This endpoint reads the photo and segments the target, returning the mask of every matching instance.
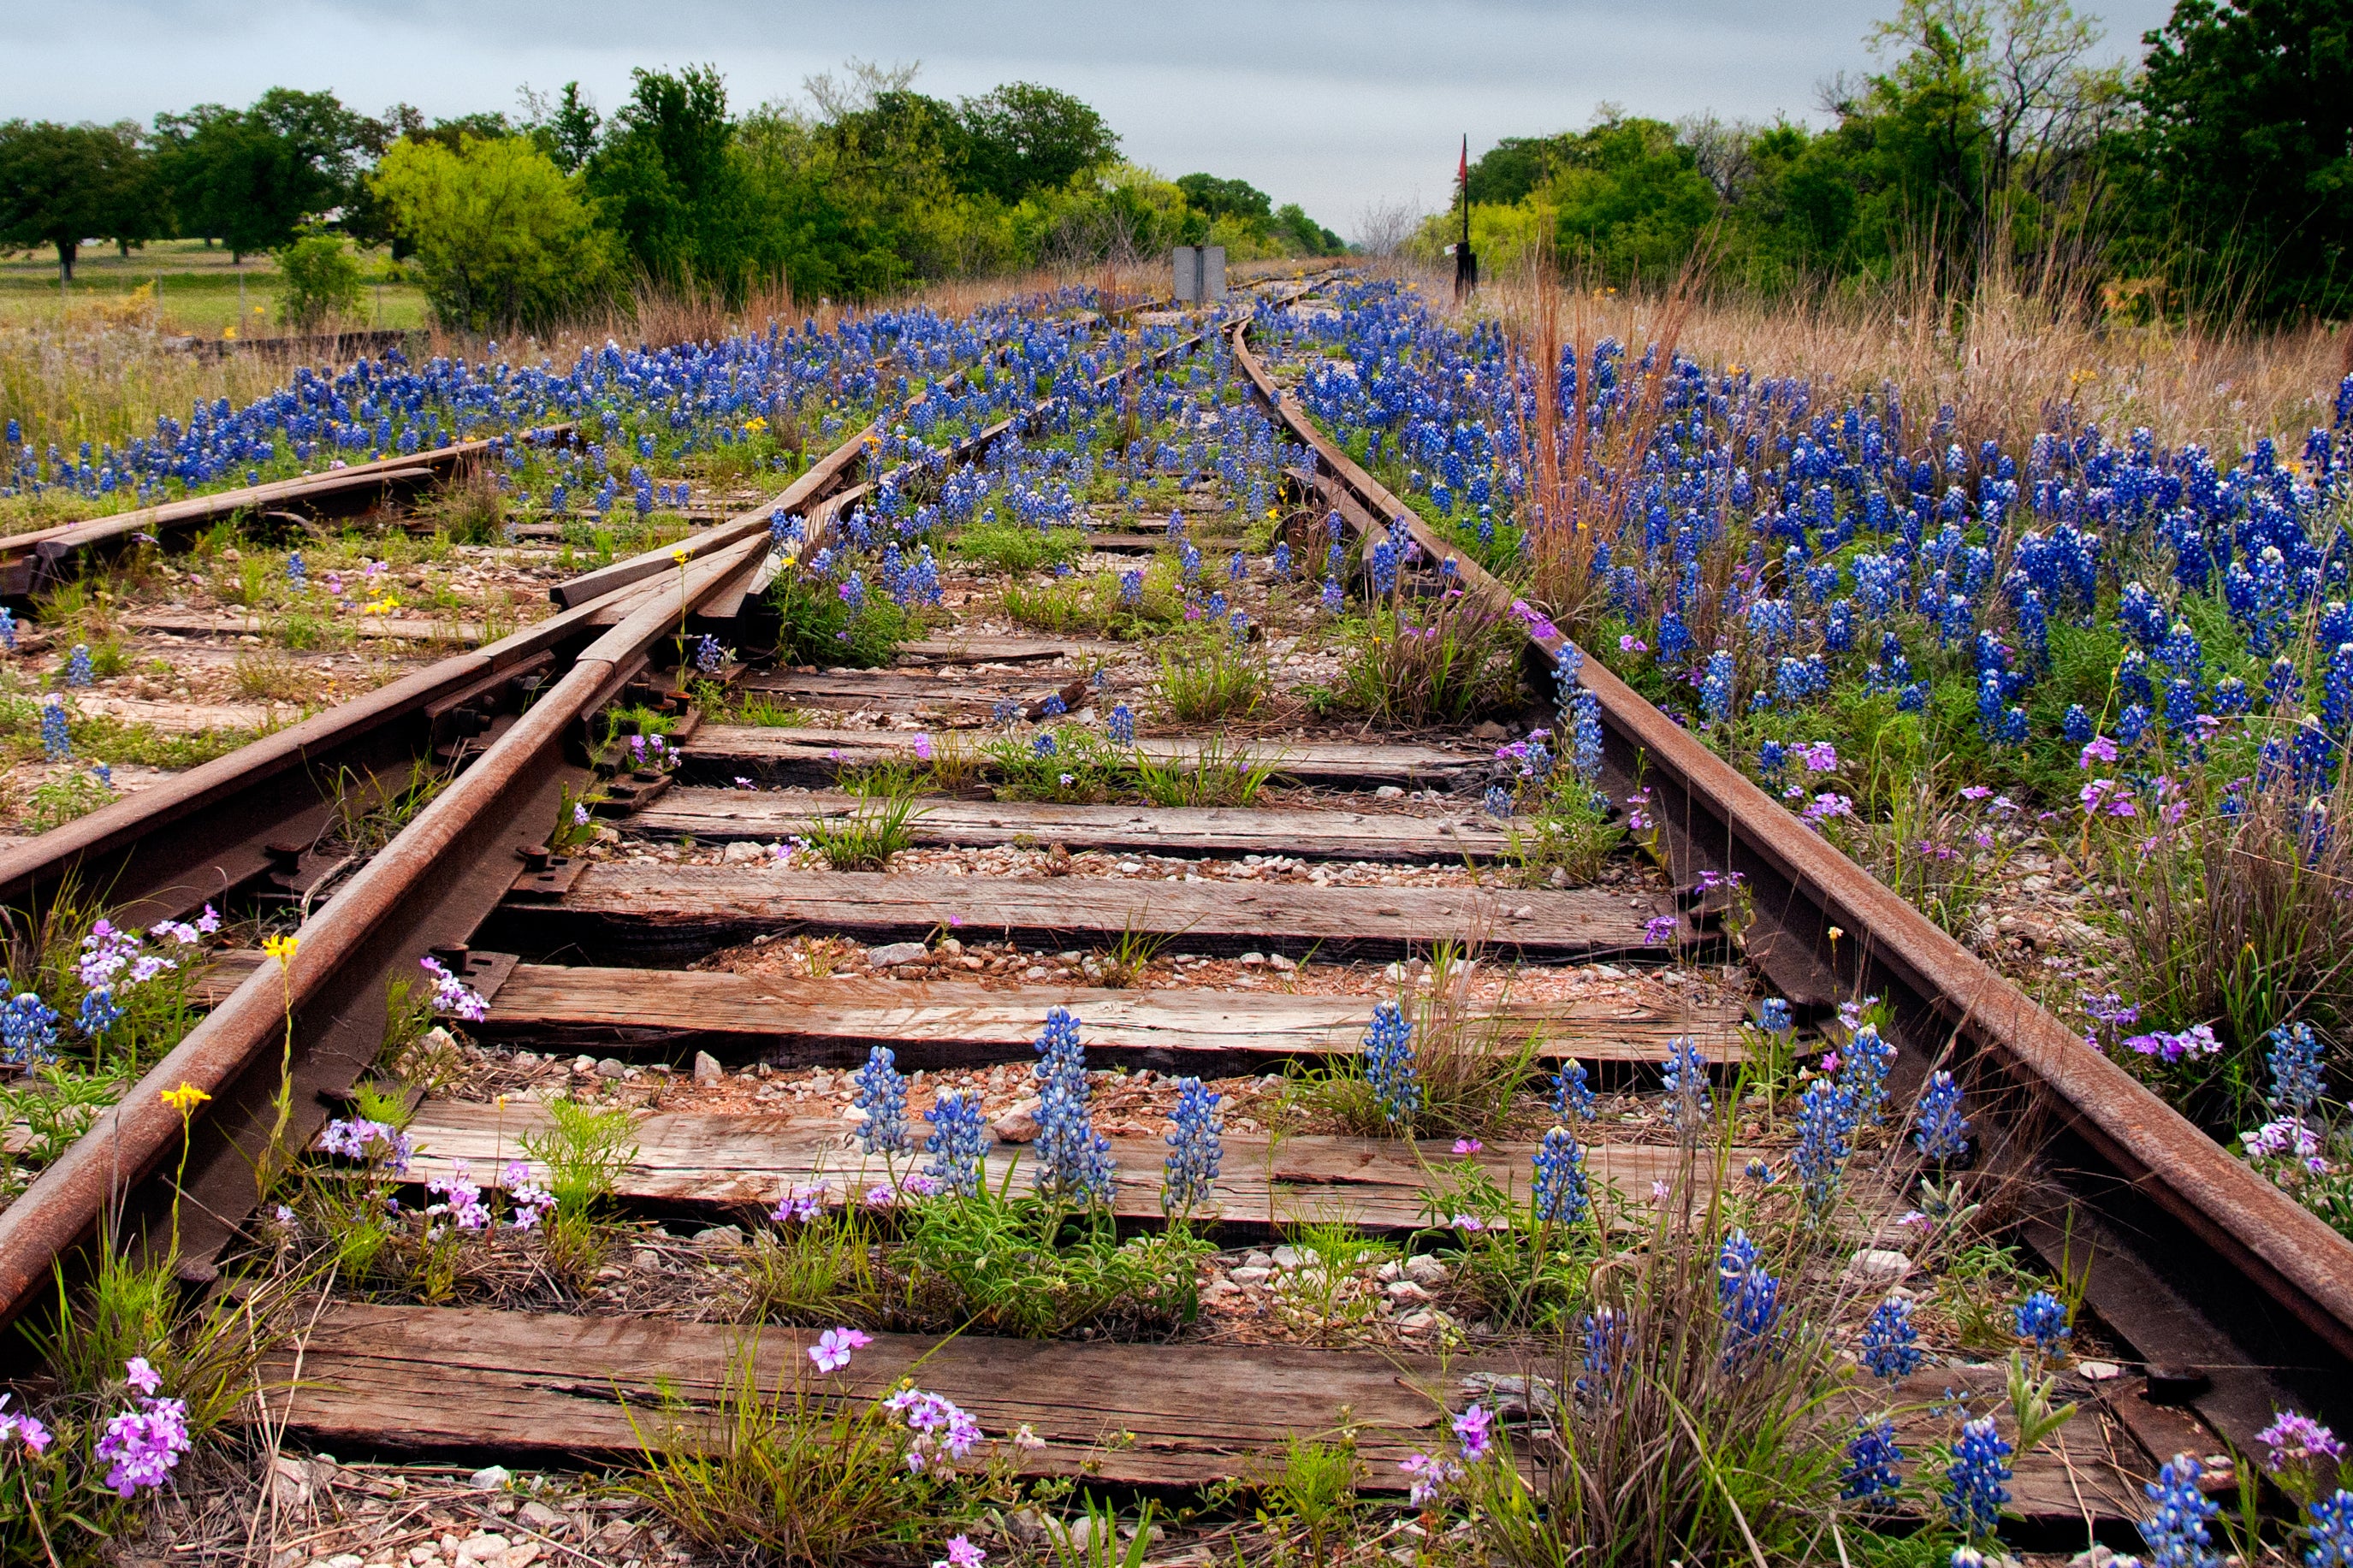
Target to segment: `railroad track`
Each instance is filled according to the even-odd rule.
[[[257,1234],[255,1172],[280,1116],[279,1042],[291,1034],[290,1143],[306,1148],[381,1061],[387,984],[435,953],[482,997],[470,1090],[414,1104],[415,1181],[485,1173],[550,1126],[554,1093],[602,1094],[641,1111],[612,1200],[666,1223],[607,1277],[540,1298],[454,1305],[351,1295],[322,1304],[272,1417],[314,1446],[607,1463],[714,1437],[744,1354],[770,1384],[791,1382],[819,1322],[804,1311],[757,1334],[676,1290],[797,1192],[841,1206],[905,1173],[844,1134],[847,1070],[888,1047],[922,1097],[970,1092],[1013,1141],[1032,1043],[1054,1006],[1079,1017],[1117,1172],[1105,1207],[1129,1227],[1155,1224],[1168,1079],[1224,1079],[1232,1118],[1208,1207],[1220,1245],[1210,1296],[1258,1310],[1161,1342],[934,1330],[883,1321],[839,1392],[878,1394],[912,1373],[1003,1438],[1025,1426],[1044,1441],[1008,1455],[1022,1473],[1180,1490],[1249,1474],[1288,1439],[1350,1430],[1366,1489],[1387,1491],[1489,1378],[1529,1375],[1528,1342],[1427,1310],[1377,1310],[1302,1329],[1298,1278],[1345,1274],[1353,1258],[1249,1256],[1338,1220],[1377,1242],[1451,1229],[1442,1205],[1471,1174],[1525,1183],[1535,1141],[1507,1125],[1454,1160],[1391,1136],[1284,1131],[1272,1075],[1349,1063],[1380,997],[1454,984],[1465,1025],[1642,1103],[1655,1064],[1683,1040],[1728,1084],[1755,1050],[1752,983],[1827,1028],[1850,998],[1886,998],[1903,1100],[1939,1065],[1964,1081],[2009,1228],[2084,1290],[2116,1374],[2066,1382],[2094,1420],[2018,1463],[2013,1514],[2050,1535],[2138,1516],[2137,1480],[2175,1452],[2243,1451],[2277,1408],[2352,1415],[2353,1253],[1590,661],[1577,677],[1601,703],[1601,786],[1618,800],[1648,789],[1662,868],[1623,862],[1593,886],[1521,885],[1504,874],[1529,824],[1477,809],[1497,773],[1495,743],[1445,726],[1409,735],[1231,717],[1148,722],[1101,799],[1040,761],[1074,754],[1071,724],[1127,723],[1211,645],[1157,660],[1158,646],[999,625],[977,567],[950,574],[964,602],[884,669],[777,665],[729,672],[733,695],[806,710],[797,723],[739,723],[701,711],[662,646],[730,635],[758,587],[781,572],[821,580],[829,553],[877,517],[885,475],[851,483],[864,432],[765,507],[560,588],[561,614],[0,858],[0,900],[37,905],[73,875],[100,882],[143,921],[262,889],[278,908],[319,888],[290,962],[224,955],[206,1020],[0,1217],[0,1302],[22,1312],[113,1205],[136,1233],[176,1236],[182,1278],[201,1288]],[[1282,542],[1320,555],[1331,518],[1365,551],[1411,512],[1315,428],[1259,359],[1247,317],[1165,342],[887,482],[935,494],[950,471],[1023,476],[1022,441],[1109,429],[1105,464],[1173,448],[1202,533],[1280,467]],[[419,728],[465,766],[401,833],[332,888],[274,845],[333,807],[320,762],[376,778],[416,752]],[[1692,1197],[1690,1159],[1651,1118],[1590,1139],[1587,1167],[1635,1229]],[[1271,665],[1318,674],[1316,648],[1238,550],[1228,580]],[[1999,1365],[1943,1365],[1897,1384],[1906,1449],[1932,1441],[1939,1391],[1998,1398]],[[669,721],[681,764],[634,770],[594,746],[597,717],[621,707]],[[818,868],[845,827],[872,827],[921,763],[930,770],[878,871]],[[1190,544],[1138,515],[1087,542],[1105,592],[1140,550],[1170,565]],[[1450,941],[1526,979],[1535,996],[1477,988],[1430,955]],[[1205,426],[1251,444],[1255,470],[1183,463]],[[1530,616],[1528,682],[1546,707],[1563,642]],[[602,794],[607,835],[554,847],[561,810]],[[1007,1141],[988,1159],[988,1180],[1026,1189],[1038,1163]],[[212,1096],[175,1167],[184,1121],[161,1096],[185,1083]],[[1501,612],[1509,594],[1472,563],[1454,561],[1450,583]],[[1896,1236],[1894,1193],[1852,1221],[1857,1247]],[[1367,1288],[1409,1307],[1444,1299],[1399,1272]],[[1722,1150],[1726,1169],[1788,1158],[1787,1142]],[[1696,954],[1713,976],[1676,988],[1643,980]],[[1746,883],[1745,927],[1728,942],[1724,874]],[[1428,562],[1453,553],[1409,520]]]

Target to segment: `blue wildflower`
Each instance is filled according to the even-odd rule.
[[[1953,1445],[1943,1500],[1954,1529],[1974,1540],[1991,1534],[1998,1525],[2001,1508],[2010,1498],[2005,1484],[2013,1475],[2005,1462],[2013,1451],[2011,1445],[1999,1436],[1992,1417],[1968,1419]]]
[[[981,1189],[985,1155],[993,1142],[983,1125],[979,1095],[949,1089],[941,1093],[924,1117],[935,1129],[925,1140],[924,1150],[932,1157],[924,1172],[944,1189],[964,1197],[976,1196]]]
[[[2046,1358],[2056,1355],[2072,1334],[2069,1321],[2071,1314],[2067,1306],[2047,1291],[2037,1290],[2013,1310],[2014,1329],[2018,1338],[2034,1341],[2039,1354]]]
[[[1678,1132],[1688,1133],[1699,1129],[1713,1110],[1705,1063],[1690,1037],[1678,1037],[1671,1041],[1669,1057],[1663,1065],[1662,1081],[1667,1099],[1666,1110]]]
[[[1533,1205],[1535,1220],[1541,1224],[1574,1224],[1584,1218],[1588,1207],[1588,1179],[1583,1166],[1584,1155],[1573,1133],[1567,1127],[1556,1125],[1546,1133],[1538,1152],[1531,1158],[1535,1168]]]
[[[1887,1097],[1885,1083],[1895,1055],[1895,1047],[1883,1037],[1875,1026],[1862,1025],[1855,1028],[1841,1066],[1840,1083],[1852,1097],[1855,1114],[1876,1124],[1883,1121],[1883,1111]]]
[[[1857,1125],[1855,1103],[1850,1090],[1826,1078],[1817,1078],[1809,1083],[1800,1100],[1797,1118],[1799,1142],[1791,1160],[1800,1178],[1810,1215],[1817,1225],[1828,1215],[1842,1183],[1845,1165],[1852,1153],[1852,1138]]]
[[[1106,721],[1106,730],[1109,737],[1115,744],[1125,746],[1134,743],[1135,729],[1134,713],[1127,704],[1123,703],[1113,706]]]
[[[1924,1158],[1941,1164],[1964,1158],[1969,1150],[1969,1121],[1961,1115],[1962,1093],[1949,1071],[1940,1070],[1934,1073],[1919,1101],[1915,1114],[1915,1144]]]
[[[876,1047],[871,1050],[867,1063],[852,1076],[855,1090],[854,1106],[866,1114],[856,1131],[860,1146],[867,1153],[892,1153],[908,1151],[913,1146],[905,1116],[906,1079],[894,1068],[894,1054],[889,1047]]]
[[[2320,1100],[2324,1087],[2321,1047],[2310,1026],[2301,1022],[2276,1027],[2270,1033],[2266,1062],[2272,1083],[2266,1100],[2275,1112],[2304,1120]]]
[[[1865,1500],[1897,1490],[1901,1484],[1895,1467],[1904,1458],[1895,1441],[1892,1422],[1883,1420],[1874,1425],[1866,1419],[1859,1419],[1857,1435],[1847,1447],[1841,1497],[1850,1500]]]
[[[1411,1041],[1412,1026],[1397,1003],[1386,1000],[1377,1003],[1362,1047],[1362,1070],[1387,1120],[1392,1123],[1407,1122],[1422,1109],[1423,1100],[1416,1054]]]
[[[2339,1488],[2329,1497],[2316,1500],[2307,1506],[2304,1529],[2307,1545],[2304,1559],[2306,1568],[2353,1568],[2353,1493]]]
[[[76,1022],[77,1028],[87,1038],[94,1040],[101,1037],[123,1017],[124,1010],[114,1004],[110,987],[100,986],[86,993],[80,1003]]]
[[[1552,1106],[1556,1115],[1565,1121],[1595,1121],[1598,1115],[1596,1095],[1588,1084],[1586,1068],[1581,1061],[1572,1059],[1566,1062],[1556,1075],[1553,1087]]]
[[[53,1061],[59,1015],[36,994],[28,991],[19,994],[0,1007],[0,1058],[23,1068]],[[0,977],[0,994],[5,994],[8,984],[5,977]]]
[[[81,688],[92,685],[95,679],[90,652],[86,644],[77,644],[71,651],[63,674],[63,683],[69,688]]]
[[[1864,1326],[1859,1354],[1860,1363],[1875,1376],[1892,1382],[1915,1371],[1926,1357],[1917,1345],[1917,1336],[1912,1321],[1912,1302],[1892,1297],[1877,1306]]]
[[[2197,1482],[2202,1468],[2197,1458],[2179,1453],[2161,1467],[2158,1480],[2145,1485],[2145,1492],[2157,1508],[2154,1513],[2139,1522],[2138,1530],[2150,1552],[2150,1568],[2219,1568],[2221,1559],[2212,1547],[2208,1523],[2220,1513],[2219,1506],[2204,1496]]]
[[[1166,1137],[1169,1151],[1165,1161],[1162,1205],[1165,1215],[1179,1215],[1208,1200],[1221,1166],[1221,1119],[1217,1109],[1221,1096],[1208,1091],[1198,1078],[1187,1078],[1177,1080],[1178,1096],[1173,1117],[1173,1130]]]
[[[68,721],[62,706],[58,701],[52,700],[44,704],[41,713],[41,735],[46,757],[51,761],[60,761],[71,757],[71,745]]]
[[[1033,1070],[1040,1089],[1036,1145],[1039,1191],[1054,1197],[1086,1205],[1109,1202],[1112,1195],[1112,1166],[1108,1157],[1109,1141],[1094,1132],[1088,1109],[1090,1096],[1078,1020],[1066,1008],[1052,1008],[1033,1047],[1041,1058]]]

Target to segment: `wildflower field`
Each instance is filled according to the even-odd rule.
[[[661,781],[666,808],[754,815],[758,828],[703,830],[567,790],[548,846],[675,897],[730,874],[777,889],[850,873],[1090,889],[1469,891],[1529,900],[1606,890],[1630,929],[1614,958],[1549,958],[1489,932],[1418,933],[1395,962],[1146,922],[1071,951],[949,918],[915,942],[733,929],[614,984],[757,983],[790,998],[794,1024],[923,984],[1018,1015],[1013,1050],[992,1067],[934,1058],[914,1030],[828,1066],[753,1050],[597,1055],[526,1037],[437,957],[396,984],[382,1058],[319,1137],[257,1165],[258,1215],[224,1266],[236,1290],[183,1291],[175,1202],[164,1245],[117,1246],[32,1329],[49,1371],[0,1406],[0,1546],[13,1562],[99,1561],[111,1540],[354,1568],[549,1561],[864,1563],[1978,1563],[2106,1543],[2160,1563],[2353,1561],[2341,1443],[2307,1410],[2278,1409],[2253,1453],[2181,1452],[2117,1484],[2100,1404],[2127,1358],[2070,1268],[2026,1247],[1967,1063],[1899,1058],[1879,996],[1805,1018],[1744,962],[1738,888],[1725,936],[1692,941],[1672,912],[1647,795],[1609,798],[1584,659],[1611,669],[2297,1201],[2353,1238],[2353,1126],[2341,1112],[2353,986],[2345,810],[2353,784],[2353,377],[2308,394],[2322,420],[2226,448],[2095,424],[2063,400],[2022,416],[1792,365],[1706,363],[1677,342],[1612,340],[1549,290],[1451,307],[1410,275],[1349,269],[1238,295],[1250,353],[1454,552],[1433,561],[1398,518],[1356,534],[1289,477],[1303,461],[1207,316],[1109,321],[1088,288],[525,363],[493,342],[422,363],[388,354],[83,440],[12,416],[0,518],[39,524],[480,438],[494,458],[471,491],[301,536],[245,518],[173,556],[151,547],[0,622],[0,734],[29,785],[13,820],[52,827],[191,761],[90,700],[137,705],[155,616],[238,612],[239,659],[351,659],[357,626],[444,589],[490,641],[491,603],[757,504],[873,419],[867,492],[820,537],[778,515],[766,649],[678,636],[676,679],[698,719],[616,705],[589,741],[602,783]],[[303,1451],[264,1388],[329,1312],[464,1308],[726,1334],[724,1386],[706,1397],[619,1364],[591,1393],[627,1413],[627,1452],[526,1470]],[[6,930],[7,1196],[14,1202],[244,973],[290,981],[303,910],[258,904],[129,930],[94,888]],[[1361,1352],[1428,1408],[1409,1433],[1345,1407],[1196,1487],[1112,1483],[1148,1444],[998,1415],[1023,1389],[955,1383],[969,1360],[1150,1343],[1156,1354]],[[1390,856],[1106,846],[945,832],[960,808],[1298,813],[1335,806],[1467,846]],[[1222,1005],[1328,1005],[1345,1041],[1242,1071],[1153,1071],[1124,1040],[1134,1010],[1212,992]],[[1045,681],[958,676],[955,711],[866,697],[926,647],[1028,637],[1079,647]],[[1471,763],[1412,791],[1332,785],[1350,747],[1449,746]],[[405,795],[351,801],[319,849],[364,862],[448,782],[421,773]],[[665,1171],[676,1127],[760,1117],[730,1163]],[[1393,1210],[1285,1208],[1327,1155]],[[1544,682],[1523,670],[1523,626],[1551,622],[1581,649]],[[1509,615],[1463,590],[1474,561],[1510,588]],[[958,444],[1019,413],[1028,422],[967,464]],[[821,784],[782,774],[777,736],[805,748]],[[165,1090],[191,1148],[204,1093]]]

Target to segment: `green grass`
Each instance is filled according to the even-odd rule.
[[[1017,522],[975,522],[959,529],[949,545],[955,554],[964,559],[985,563],[1005,572],[1026,573],[1074,561],[1086,551],[1086,535],[1077,528],[1039,529]]]

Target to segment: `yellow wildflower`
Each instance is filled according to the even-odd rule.
[[[671,551],[671,558],[676,564],[683,569],[692,558],[692,551],[682,545]]]
[[[746,422],[745,427],[747,431],[754,432],[764,430],[767,427],[765,418],[756,415]]]
[[[190,1083],[185,1081],[174,1089],[164,1091],[161,1097],[165,1103],[184,1117],[189,1115],[195,1108],[212,1098],[207,1092]]]
[[[265,954],[278,962],[282,967],[290,964],[298,946],[299,939],[291,935],[272,935],[264,939],[263,947]]]

